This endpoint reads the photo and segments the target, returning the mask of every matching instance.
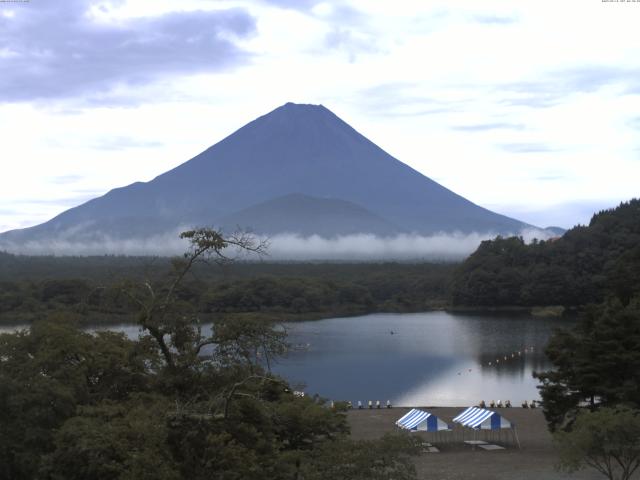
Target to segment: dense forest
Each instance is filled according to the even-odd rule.
[[[607,296],[616,295],[626,304],[634,294],[640,292],[640,200],[634,199],[610,210],[601,211],[593,216],[588,226],[578,226],[568,231],[560,238],[526,244],[522,238],[514,237],[484,241],[474,253],[456,269],[453,278],[451,295],[452,305],[477,306],[532,306],[559,305],[570,307],[602,302]]]
[[[329,263],[239,263],[222,263],[219,269],[204,265],[195,265],[176,293],[180,300],[205,316],[232,315],[250,315],[268,319],[292,320],[367,313],[377,311],[419,311],[444,306],[448,302],[449,282],[454,265],[431,263],[412,264],[392,263],[367,264]],[[88,322],[118,321],[132,313],[130,301],[121,293],[126,282],[163,279],[171,262],[165,258],[123,257],[31,257],[0,254],[0,317],[4,323],[29,322],[44,313],[60,310],[80,314]]]

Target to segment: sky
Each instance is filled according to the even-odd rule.
[[[134,181],[146,181],[186,161],[255,118],[287,102],[323,104],[391,155],[473,202],[538,226],[586,224],[594,212],[640,195],[640,1],[566,0],[477,1],[379,0],[328,1],[302,0],[50,0],[0,1],[0,232],[39,224],[69,208]]]

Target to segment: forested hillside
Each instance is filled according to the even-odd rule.
[[[472,255],[456,269],[452,286],[452,301],[453,305],[478,306],[527,306],[550,305],[576,306],[601,302],[611,293],[627,304],[634,293],[640,292],[640,200],[634,199],[620,205],[614,209],[602,211],[593,216],[588,226],[578,226],[568,231],[560,238],[544,241],[535,241],[527,246],[521,237],[499,238],[489,241],[484,241]]]

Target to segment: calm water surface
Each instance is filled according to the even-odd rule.
[[[296,347],[273,366],[273,370],[291,382],[294,388],[329,399],[357,401],[380,400],[383,404],[388,400],[399,406],[464,406],[484,401],[509,399],[515,404],[539,398],[532,372],[547,369],[551,366],[542,352],[554,328],[571,326],[574,322],[514,315],[463,315],[440,312],[409,314],[379,314],[284,324],[289,332],[289,342]],[[140,331],[134,324],[108,327],[136,338]],[[0,328],[0,331],[14,331],[17,327]]]
[[[428,312],[413,314],[380,314],[288,324],[290,343],[309,347],[292,351],[274,367],[275,371],[309,394],[317,393],[328,399],[357,401],[390,400],[396,405],[412,406],[416,405],[461,406],[474,404],[482,399],[486,401],[510,399],[514,404],[539,398],[532,372],[551,368],[542,351],[556,326],[570,326],[572,322],[511,315],[456,315],[444,312]]]

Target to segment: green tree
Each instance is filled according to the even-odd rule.
[[[151,389],[153,382],[147,372],[147,364],[153,361],[153,354],[120,334],[105,332],[93,335],[80,331],[71,320],[63,316],[55,316],[46,321],[34,323],[30,329],[11,334],[0,335],[0,478],[15,479],[35,479],[41,456],[52,451],[55,431],[76,414],[77,406],[94,404],[104,400],[120,401],[127,398],[130,391]]]
[[[584,411],[580,412],[571,430],[558,432],[553,435],[560,455],[560,468],[572,472],[579,470],[586,465],[595,469],[611,480],[629,480],[640,465],[640,412],[623,407],[619,408],[608,408],[604,407],[594,412]]]
[[[182,478],[167,443],[168,432],[166,414],[171,408],[167,399],[156,395],[141,395],[122,402],[105,401],[96,406],[82,407],[75,416],[67,420],[54,435],[54,449],[44,460],[40,470],[41,477],[53,480],[116,479],[121,480],[178,480]]]
[[[640,409],[640,314],[640,298],[624,306],[617,300],[592,308],[572,331],[560,330],[550,340],[546,353],[554,366],[552,370],[535,374],[541,381],[540,389],[545,416],[552,430],[570,425],[582,405],[594,409],[603,406],[627,405]]]
[[[216,343],[214,337],[203,334],[197,314],[182,302],[178,301],[177,294],[188,274],[197,263],[211,261],[222,263],[230,261],[223,251],[229,247],[261,254],[265,245],[255,243],[252,237],[245,235],[234,236],[227,238],[214,229],[202,228],[181,233],[180,238],[189,240],[189,250],[180,258],[176,258],[172,263],[172,271],[167,281],[158,285],[149,280],[142,282],[129,282],[121,289],[138,309],[138,322],[146,335],[155,341],[167,369],[179,376],[198,362],[201,350],[205,347]]]

